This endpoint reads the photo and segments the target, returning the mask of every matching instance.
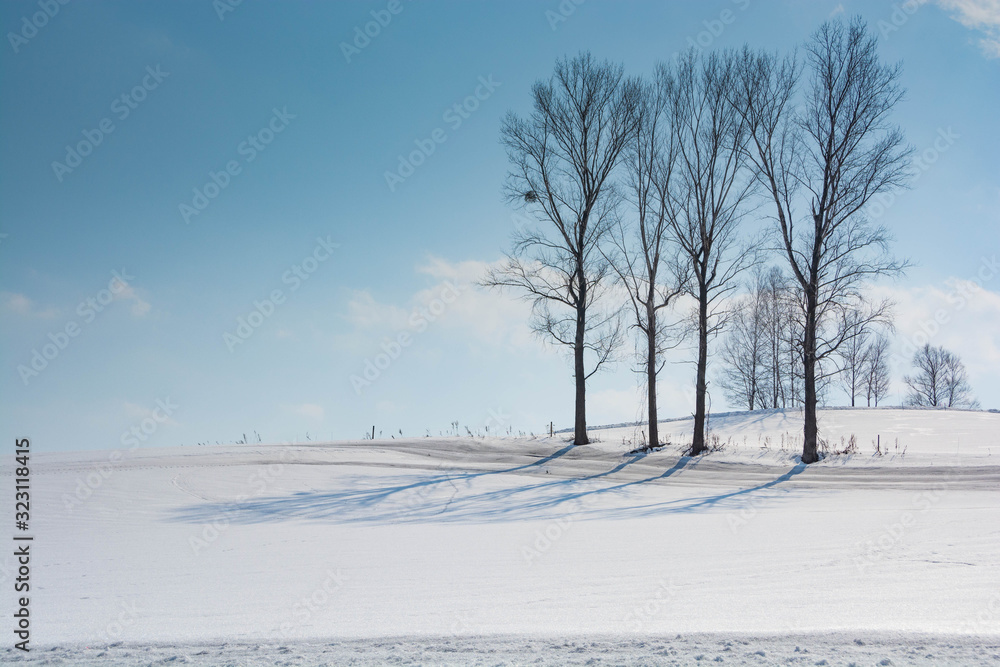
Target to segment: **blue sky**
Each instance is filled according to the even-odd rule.
[[[984,407],[1000,407],[1000,282],[990,267],[1000,252],[1000,63],[998,10],[986,0],[913,3],[905,13],[890,3],[723,0],[711,2],[335,2],[69,2],[0,4],[3,29],[0,184],[0,335],[3,352],[1,420],[4,438],[32,437],[40,450],[231,442],[257,431],[265,441],[358,438],[369,428],[411,436],[442,432],[454,420],[475,430],[498,424],[529,432],[572,423],[572,377],[564,356],[533,339],[524,325],[524,304],[471,286],[488,264],[498,260],[516,223],[500,196],[507,161],[497,139],[505,111],[528,111],[530,84],[550,74],[556,57],[588,50],[642,75],[693,41],[716,48],[750,45],[784,49],[800,44],[829,15],[861,13],[880,34],[883,57],[903,61],[907,96],[895,116],[923,160],[914,187],[887,206],[881,218],[897,235],[896,251],[916,263],[903,280],[877,287],[899,302],[897,348],[931,330],[930,340],[960,352]],[[635,377],[627,360],[590,383],[589,419],[595,424],[636,418]],[[690,414],[690,366],[671,363],[661,381],[661,415]],[[350,381],[384,350],[396,357],[359,393]],[[419,145],[435,148],[403,179],[385,178]],[[367,23],[380,19],[378,34],[347,49]],[[26,375],[36,352],[52,357]],[[66,155],[82,142],[85,156]]]

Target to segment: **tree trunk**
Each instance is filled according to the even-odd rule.
[[[818,428],[816,411],[817,407],[816,382],[815,374],[816,366],[816,322],[817,298],[814,289],[810,287],[807,291],[806,300],[807,304],[804,337],[803,361],[804,365],[804,445],[801,459],[803,463],[810,464],[818,461],[817,444]]]
[[[692,446],[690,455],[697,455],[705,451],[706,390],[707,353],[708,347],[708,316],[707,289],[703,284],[699,290],[698,334],[699,340],[696,379],[696,403]]]
[[[650,297],[647,307],[647,385],[648,411],[649,437],[649,446],[654,447],[658,445],[657,405],[656,388],[656,312]]]
[[[579,301],[576,310],[577,319],[574,346],[574,371],[576,388],[575,411],[574,444],[579,445],[589,444],[589,439],[587,435],[586,418],[586,378],[584,366],[586,307],[586,300],[585,288],[581,279]]]

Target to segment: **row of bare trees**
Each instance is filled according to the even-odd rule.
[[[956,407],[979,408],[979,403],[973,396],[966,369],[964,365],[957,355],[942,347],[937,347],[926,344],[913,356],[914,373],[905,377],[904,380],[909,389],[907,401],[910,405],[932,407]]]
[[[796,303],[797,291],[777,267],[764,271],[756,271],[749,290],[733,304],[728,324],[728,333],[721,346],[720,384],[730,403],[749,409],[799,407],[804,404],[804,367],[799,349],[804,330],[803,311]],[[846,332],[832,359],[824,357],[818,361],[816,371],[818,399],[821,403],[836,379],[854,407],[861,399],[869,406],[876,406],[887,397],[890,390],[889,339],[885,332],[876,328],[856,312],[847,311],[840,326]]]
[[[727,328],[727,335],[721,346],[722,367],[718,377],[730,403],[750,410],[801,406],[803,399],[801,388],[802,368],[796,346],[801,334],[800,312],[789,301],[795,296],[776,268],[766,272],[755,272],[754,280],[748,292],[734,303]],[[857,325],[852,333],[839,348],[831,371],[821,366],[816,375],[825,381],[816,389],[821,398],[835,378],[853,407],[863,400],[868,407],[876,407],[888,397],[891,383],[890,356],[890,341],[885,331]],[[905,401],[910,406],[979,409],[965,367],[958,355],[944,348],[926,344],[915,352],[912,359],[913,373],[902,378],[908,389]]]
[[[778,268],[772,267],[767,270],[755,270],[749,291],[732,304],[728,324],[728,334],[720,349],[722,365],[719,375],[719,382],[730,403],[750,409],[798,407],[802,405],[804,372],[797,342],[801,340],[802,322],[799,316],[800,309],[795,302],[795,290]]]
[[[505,262],[485,276],[484,285],[514,289],[533,302],[533,325],[538,332],[572,350],[576,389],[575,444],[586,444],[586,380],[609,361],[627,332],[620,315],[625,300],[631,325],[643,339],[651,444],[656,444],[656,384],[664,350],[678,342],[672,331],[679,319],[696,339],[693,455],[704,451],[709,342],[730,321],[750,334],[772,327],[742,364],[762,363],[762,372],[749,373],[753,403],[803,405],[805,417],[802,461],[817,461],[816,401],[842,349],[879,324],[888,324],[889,304],[865,299],[865,286],[876,277],[899,274],[905,265],[888,255],[889,233],[863,214],[873,196],[903,186],[909,149],[888,116],[902,96],[898,68],[879,61],[875,38],[859,19],[846,24],[837,20],[825,23],[806,44],[803,57],[749,49],[702,54],[693,50],[669,64],[660,64],[648,80],[626,76],[622,66],[595,60],[588,54],[558,61],[552,78],[533,85],[531,115],[507,114],[501,133],[512,166],[505,187],[508,200],[525,208],[535,224],[517,235]],[[784,267],[746,298],[760,300],[750,308],[731,308],[744,273],[769,256],[778,256]],[[679,303],[693,304],[691,315],[677,312]],[[767,281],[773,280],[773,302],[768,305]],[[762,317],[760,325],[740,319]]]

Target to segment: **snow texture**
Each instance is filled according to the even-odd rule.
[[[716,416],[710,425],[721,449],[699,459],[682,456],[691,420],[663,422],[673,444],[653,452],[629,453],[641,439],[633,426],[594,430],[601,442],[579,448],[556,438],[443,438],[285,445],[189,447],[34,455],[32,470],[32,653],[0,649],[2,664],[289,664],[696,664],[993,664],[1000,648],[1000,458],[1000,415],[982,411],[822,410],[821,428],[831,454],[808,468],[797,461],[798,412],[772,411]],[[15,564],[10,553],[0,557],[0,582],[9,592]],[[0,598],[0,612],[10,619],[14,600],[12,592]],[[12,498],[12,467],[5,461],[0,474]],[[835,455],[849,440],[854,433],[858,452]],[[871,442],[878,435],[885,453],[877,456]]]

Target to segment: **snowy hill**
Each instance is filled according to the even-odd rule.
[[[821,438],[827,440],[830,451],[842,451],[855,435],[858,453],[849,457],[838,457],[837,465],[886,462],[876,455],[876,449],[896,464],[913,464],[964,465],[983,457],[990,458],[994,449],[1000,456],[1000,413],[950,409],[905,408],[828,408],[817,411]],[[802,410],[778,410],[724,413],[710,416],[707,428],[709,436],[715,434],[723,448],[723,458],[756,458],[762,454],[773,454],[775,450],[794,454],[800,452],[803,423]],[[689,445],[694,421],[689,417],[659,421],[661,437],[679,445]],[[592,434],[607,442],[637,441],[644,425],[615,425],[591,429]]]
[[[846,640],[863,660],[906,657],[916,632],[959,664],[988,664],[1000,640],[1000,415],[976,411],[823,410],[823,436],[837,443],[855,433],[859,451],[806,467],[796,462],[799,414],[773,411],[714,416],[711,426],[723,449],[696,459],[680,456],[689,419],[663,423],[675,444],[648,455],[627,454],[636,427],[595,429],[599,444],[571,447],[563,436],[548,438],[442,438],[287,445],[196,447],[35,455],[33,467],[33,641],[65,659],[91,655],[94,664],[133,664],[125,653],[146,661],[181,657],[198,664],[273,664],[280,646],[303,658],[293,665],[345,659],[349,651],[385,656],[385,638],[405,636],[398,649],[418,662],[433,661],[422,650],[436,641],[435,663],[466,664],[449,650],[508,656],[530,649],[558,664],[572,661],[566,641],[547,646],[545,638],[625,638],[642,664],[662,664],[646,639],[684,636],[680,665],[697,653],[733,664],[763,664],[808,644],[810,665],[841,651]],[[0,558],[0,575],[6,588],[16,573],[12,554]],[[36,658],[11,649],[0,653],[5,664]],[[870,439],[893,445],[885,456],[874,456]],[[13,469],[6,462],[1,471],[11,498]],[[0,613],[12,614],[12,595],[5,595]]]

